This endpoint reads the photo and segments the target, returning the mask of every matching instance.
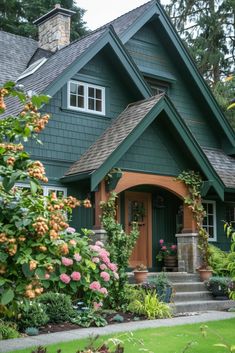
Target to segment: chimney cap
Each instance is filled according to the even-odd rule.
[[[38,25],[50,18],[55,16],[57,14],[64,14],[62,15],[66,16],[70,17],[76,13],[77,12],[68,9],[62,8],[61,8],[60,4],[56,4],[54,8],[50,11],[44,15],[34,21],[33,24]]]

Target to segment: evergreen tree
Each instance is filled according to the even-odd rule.
[[[234,25],[235,10],[235,0],[172,0],[166,9],[180,35],[188,46],[192,55],[195,60],[200,72],[211,86],[213,86],[232,71],[234,66],[235,50]]]
[[[33,25],[33,21],[53,9],[56,3],[60,3],[61,7],[77,12],[71,17],[71,41],[76,39],[83,35],[87,32],[83,18],[84,12],[86,11],[76,6],[74,0],[5,0],[0,0],[0,30],[2,30],[16,34],[37,39],[38,32],[37,27]]]

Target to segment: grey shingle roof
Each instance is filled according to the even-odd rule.
[[[35,40],[17,35],[16,35],[2,31],[0,31],[0,85],[10,80],[16,80],[19,75],[26,69],[28,63],[35,52],[37,50],[38,44]]]
[[[222,150],[209,148],[203,148],[203,150],[211,164],[227,188],[235,188],[235,158],[229,156],[225,154]]]
[[[141,101],[128,105],[126,109],[121,113],[105,131],[91,147],[83,154],[79,160],[72,165],[66,173],[65,176],[75,175],[82,172],[86,172],[98,169],[105,161],[118,147],[129,135],[137,126],[144,118],[149,111],[153,108],[163,95],[158,95],[145,100]]]
[[[127,29],[131,27],[138,18],[143,15],[145,11],[155,3],[156,3],[156,0],[152,0],[128,12],[108,23],[101,27],[102,28],[112,25],[114,28],[118,36],[121,36]]]
[[[27,77],[18,82],[22,84],[28,89],[32,89],[38,93],[42,93],[48,86],[51,83],[58,77],[76,60],[95,42],[101,37],[105,30],[105,29],[92,33],[79,40],[75,41],[74,42],[58,51],[45,62],[34,74]]]
[[[26,90],[33,90],[38,94],[42,93],[48,86],[50,84],[58,77],[76,60],[95,42],[99,39],[106,30],[106,28],[96,31],[95,31],[81,39],[74,42],[62,49],[58,51],[53,55],[49,57],[47,61],[33,74],[18,81],[19,84],[23,84]],[[1,118],[10,114],[14,114],[18,112],[20,107],[17,100],[11,98],[10,100],[6,100],[7,109]]]
[[[156,0],[152,0],[123,15],[94,31],[84,37],[73,42],[71,44],[51,55],[46,52],[44,56],[49,57],[46,63],[41,66],[35,73],[19,81],[19,83],[23,84],[26,90],[32,90],[40,94],[76,60],[93,44],[97,41],[109,26],[112,25],[119,36],[126,31]],[[1,62],[5,64],[1,66],[0,75],[2,83],[8,80],[16,80],[19,76],[26,68],[29,62],[31,63],[42,56],[43,52],[37,49],[37,42],[29,38],[14,35],[4,32],[0,32],[2,35],[2,44],[0,41],[1,49],[0,56]],[[19,108],[16,99],[12,99],[6,102],[9,108],[1,118],[7,115],[17,113]]]

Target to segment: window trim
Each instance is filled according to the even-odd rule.
[[[75,80],[69,80],[67,86],[67,107],[68,109],[97,115],[101,115],[104,116],[105,114],[105,106],[106,108],[105,95],[106,91],[105,87],[84,82]],[[84,88],[84,108],[75,107],[70,105],[70,84],[72,83],[83,86]],[[92,88],[101,90],[102,94],[101,105],[101,111],[92,110],[88,108],[88,88]]]
[[[65,187],[61,187],[50,185],[42,185],[43,192],[43,196],[47,196],[49,195],[49,191],[51,190],[58,191],[63,191],[64,193],[64,197],[67,197],[67,188]],[[19,187],[26,188],[30,189],[30,184],[26,183],[25,184],[23,183],[15,183],[16,187]]]
[[[64,197],[67,197],[67,188],[65,187],[58,187],[56,186],[51,185],[47,186],[43,186],[43,195],[45,196],[49,196],[49,192],[50,190],[57,191],[63,191],[64,193]]]
[[[213,227],[214,233],[213,231],[214,235],[213,238],[209,238],[208,241],[213,242],[217,242],[217,226],[216,209],[216,201],[212,200],[202,200],[202,204],[212,204],[213,210]]]

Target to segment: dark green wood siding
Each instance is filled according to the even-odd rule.
[[[125,154],[115,166],[119,168],[129,170],[142,171],[164,175],[172,175],[177,176],[181,171],[186,169],[195,168],[196,164],[192,157],[188,155],[187,150],[175,131],[173,131],[170,124],[167,120],[166,116],[162,113],[146,130]]]
[[[168,93],[176,107],[200,145],[211,147],[220,147],[220,141],[218,137],[218,133],[214,130],[214,126],[208,118],[208,112],[204,110],[203,103],[195,95],[195,91],[191,83],[187,79],[183,65],[177,61],[177,57],[168,49],[168,43],[163,42],[162,38],[159,34],[162,29],[154,27],[150,24],[147,24],[139,31],[127,42],[126,47],[130,53],[140,70],[160,73],[163,77],[169,75],[175,77],[176,81],[170,85]]]

